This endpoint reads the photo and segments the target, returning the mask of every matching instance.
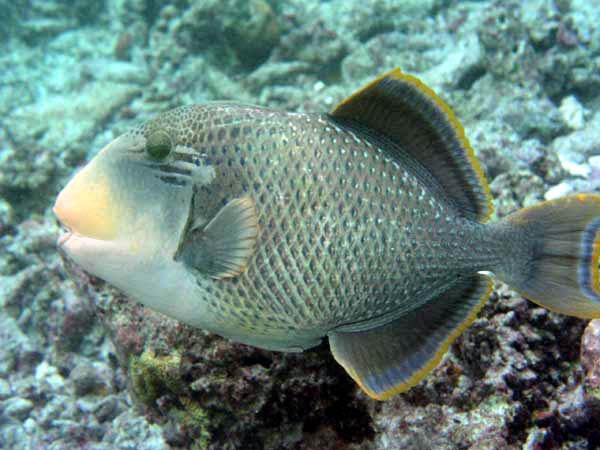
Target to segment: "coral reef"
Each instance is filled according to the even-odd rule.
[[[600,408],[600,320],[596,319],[589,323],[584,332],[581,345],[581,362],[584,372],[583,388],[584,396],[588,409],[596,411],[594,418],[597,430],[600,421],[598,418],[597,413]]]
[[[156,113],[181,104],[226,98],[295,110],[327,110],[376,75],[397,65],[432,85],[454,108],[488,174],[499,218],[519,207],[570,193],[600,191],[600,27],[600,6],[582,0],[488,1],[472,2],[375,0],[371,2],[332,0],[162,2],[144,0],[0,2],[4,14],[0,22],[0,90],[0,415],[0,448],[117,448],[374,449],[413,448],[417,449],[592,448],[600,447],[600,324],[551,314],[498,284],[492,299],[431,375],[410,391],[382,404],[366,397],[332,359],[326,344],[301,354],[273,353],[237,344],[178,323],[134,303],[60,257],[54,243],[58,229],[50,210],[53,198],[74,170],[115,136]]]

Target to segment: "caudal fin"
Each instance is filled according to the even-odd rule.
[[[503,223],[526,236],[531,247],[529,252],[530,260],[523,262],[523,273],[519,274],[508,271],[498,275],[526,298],[550,310],[564,314],[585,318],[600,318],[600,293],[599,270],[600,242],[600,195],[588,194],[580,194],[542,203],[519,211],[508,217]]]

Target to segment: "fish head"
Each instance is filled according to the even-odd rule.
[[[211,168],[204,166],[197,152],[181,143],[187,131],[174,120],[164,120],[160,117],[118,137],[104,148],[68,182],[56,199],[53,211],[66,230],[58,239],[58,245],[77,264],[87,271],[136,296],[145,296],[143,291],[152,287],[169,266],[175,264],[174,256],[183,238],[189,217],[195,185],[210,182]]]

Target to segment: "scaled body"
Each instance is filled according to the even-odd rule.
[[[243,273],[231,279],[213,279],[198,270],[197,276],[206,282],[206,302],[213,303],[222,327],[232,327],[249,335],[263,335],[274,340],[278,349],[310,346],[330,331],[342,326],[349,328],[371,327],[376,322],[385,323],[444,291],[466,270],[473,271],[494,259],[493,241],[486,238],[485,229],[460,217],[422,181],[424,169],[414,162],[409,166],[395,162],[381,146],[391,144],[345,128],[326,116],[305,114],[290,114],[230,104],[185,107],[171,112],[164,120],[178,122],[193,116],[197,125],[183,145],[196,150],[202,165],[215,168],[215,180],[197,190],[194,203],[193,217],[213,218],[230,199],[248,196],[255,199],[260,231],[252,261]],[[177,259],[191,261],[198,250],[185,244]],[[489,249],[476,256],[472,251],[473,246]]]
[[[256,107],[225,103],[183,107],[170,111],[116,139],[70,182],[57,200],[54,211],[71,232],[59,240],[63,248],[79,265],[110,282],[148,306],[183,321],[242,342],[274,350],[295,351],[316,345],[327,335],[335,357],[370,396],[384,399],[413,385],[437,363],[451,342],[473,319],[491,291],[492,281],[478,271],[491,271],[535,301],[560,312],[589,317],[600,315],[600,291],[597,272],[600,222],[600,198],[594,195],[574,197],[523,211],[498,224],[485,224],[491,213],[489,189],[460,126],[447,106],[418,80],[395,71],[381,77],[337,107],[330,115],[287,113]]]

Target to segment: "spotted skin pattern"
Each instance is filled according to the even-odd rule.
[[[147,136],[159,130],[168,132],[176,147],[170,165],[185,162],[215,169],[212,183],[196,185],[191,215],[208,223],[229,200],[247,196],[255,201],[259,219],[259,236],[255,251],[244,273],[233,279],[214,280],[196,270],[197,282],[204,288],[205,299],[226,328],[236,327],[250,334],[288,341],[293,345],[318,340],[332,330],[359,330],[385,323],[441,294],[460,277],[494,265],[498,243],[483,225],[463,219],[431,183],[431,176],[413,160],[408,166],[390,157],[384,148],[394,144],[344,126],[327,115],[284,113],[256,107],[223,103],[182,107],[168,112],[133,131]],[[180,169],[175,176],[182,185],[191,182]]]

